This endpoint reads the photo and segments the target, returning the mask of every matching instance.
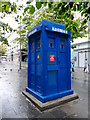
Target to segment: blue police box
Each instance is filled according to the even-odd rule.
[[[73,94],[73,90],[71,88],[71,74],[70,67],[71,69],[70,56],[70,37],[71,33],[67,30],[65,30],[65,25],[63,25],[46,20],[44,20],[31,29],[31,31],[27,34],[28,40],[28,86],[26,87],[26,91],[28,92],[38,99],[42,102],[44,102],[58,98],[63,97],[68,95]]]

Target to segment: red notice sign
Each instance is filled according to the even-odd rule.
[[[55,55],[50,55],[50,62],[54,62],[55,60]]]

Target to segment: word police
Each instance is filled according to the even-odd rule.
[[[68,32],[62,29],[52,27],[52,30],[55,31],[64,33],[68,34],[66,33]]]

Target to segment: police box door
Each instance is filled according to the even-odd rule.
[[[31,74],[30,81],[30,88],[33,89],[33,90],[38,92],[41,93],[41,68],[40,70],[41,64],[41,53],[40,55],[41,48],[40,50],[41,46],[41,43],[39,35],[38,34],[38,38],[37,36],[36,38],[31,40],[30,44],[31,48],[30,46],[31,50],[30,51],[31,56],[30,65],[31,72],[29,73]]]
[[[67,48],[68,39],[60,36],[59,38],[58,36],[58,83],[59,87],[58,88],[58,92],[61,92],[67,90],[67,86],[68,76],[67,70],[68,68],[68,46]]]
[[[35,41],[36,40],[32,39],[30,41],[30,57],[31,55],[30,59],[29,63],[30,61],[30,71],[32,71],[28,74],[30,74],[30,80],[29,85],[31,89],[35,90],[35,62],[36,64],[35,55]]]
[[[59,92],[63,91],[67,89],[67,42],[66,38],[62,38],[57,35],[52,34],[54,35],[49,36],[51,35],[48,35],[48,86],[47,93],[50,94]]]

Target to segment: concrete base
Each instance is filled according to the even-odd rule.
[[[26,87],[26,92],[28,92],[33,96],[37,98],[39,100],[44,103],[45,102],[49,101],[60,98],[66,96],[73,94],[75,92],[71,89],[67,90],[56,93],[48,94],[50,95],[42,96],[39,92],[35,92],[37,91],[31,89],[31,88]]]
[[[37,99],[29,93],[25,91],[21,92],[36,106],[40,111],[44,111],[44,110],[52,108],[60,105],[74,100],[79,98],[79,96],[75,94],[73,94],[60,98],[54,100],[48,101],[44,103],[43,103]]]

